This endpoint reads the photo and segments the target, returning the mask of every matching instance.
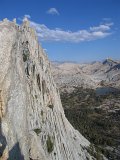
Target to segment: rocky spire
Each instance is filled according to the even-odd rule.
[[[1,129],[4,136],[6,140],[6,147],[8,150],[9,159],[12,160],[14,159],[19,160],[25,159],[26,160],[32,159],[41,160],[82,160],[93,159],[90,155],[87,150],[90,144],[80,133],[73,128],[66,118],[61,104],[59,92],[53,79],[51,72],[50,63],[48,59],[45,55],[43,51],[36,38],[35,33],[33,33],[31,27],[29,30],[29,21],[25,18],[23,23],[19,30],[10,22],[6,24],[2,23],[0,27],[2,31],[0,35],[0,90],[3,94],[1,99],[4,99],[4,105],[2,109],[5,112],[3,117],[1,115]],[[0,101],[0,107],[2,104]]]
[[[30,26],[30,22],[27,17],[24,17],[23,21],[23,25],[29,27]]]

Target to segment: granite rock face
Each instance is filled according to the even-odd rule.
[[[51,74],[51,65],[49,61],[47,56],[41,46],[39,45],[35,31],[29,25],[29,23],[26,19],[21,26],[17,25],[15,21],[11,22],[6,19],[0,22],[0,159],[3,160],[30,160],[82,160],[93,159],[87,151],[87,147],[91,144],[80,133],[73,128],[66,118],[62,107],[58,89],[57,89]]]

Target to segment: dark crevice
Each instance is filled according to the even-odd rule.
[[[41,91],[41,86],[40,79],[40,75],[38,74],[36,75],[37,79],[37,83],[40,91]]]
[[[26,73],[28,77],[29,75],[30,77],[29,70],[29,65],[27,63],[27,66],[25,70]]]

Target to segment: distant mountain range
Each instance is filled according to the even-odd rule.
[[[52,70],[54,77],[55,81],[60,89],[65,89],[70,90],[77,86],[87,88],[95,88],[103,86],[108,86],[118,88],[120,87],[120,60],[113,60],[109,58],[107,59],[106,59],[102,62],[96,61],[89,63],[85,63],[67,62],[60,62],[56,61],[52,62]]]

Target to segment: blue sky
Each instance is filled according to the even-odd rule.
[[[22,19],[26,15],[30,20],[32,26],[36,29],[38,34],[39,40],[42,45],[46,50],[50,59],[53,60],[65,61],[63,60],[84,62],[98,60],[102,60],[108,57],[115,59],[120,59],[120,0],[0,0],[0,18],[1,20],[6,17],[11,20],[16,17],[18,23],[21,23],[20,19]]]

